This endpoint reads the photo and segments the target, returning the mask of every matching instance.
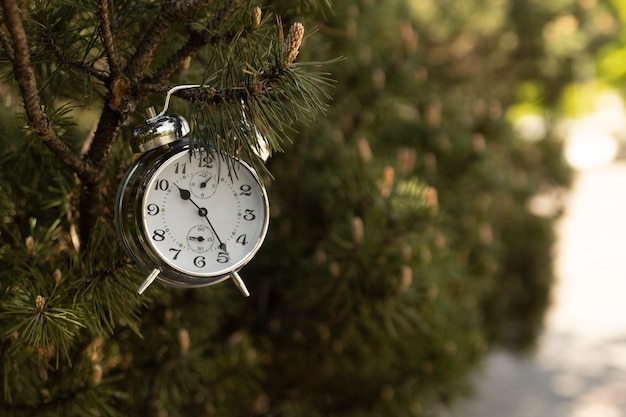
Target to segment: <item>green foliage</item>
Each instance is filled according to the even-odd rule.
[[[86,186],[41,143],[20,113],[19,96],[11,81],[10,52],[1,50],[0,68],[7,76],[0,122],[0,363],[2,416],[171,416],[204,415],[253,416],[430,416],[472,390],[467,376],[493,346],[522,350],[531,348],[539,332],[552,285],[551,256],[554,217],[540,217],[527,209],[537,192],[567,186],[571,174],[561,158],[561,145],[551,131],[534,143],[518,138],[507,117],[512,106],[529,103],[548,114],[573,76],[567,67],[576,53],[589,50],[605,37],[586,25],[607,7],[585,8],[569,0],[549,4],[532,0],[489,1],[381,0],[336,1],[331,11],[328,1],[264,1],[262,20],[256,20],[253,1],[213,1],[187,21],[176,21],[160,45],[146,76],[134,85],[137,101],[117,128],[101,183],[103,204],[89,241],[80,242],[77,228]],[[128,143],[131,129],[143,120],[131,110],[162,104],[165,92],[176,83],[210,85],[177,95],[170,110],[188,117],[197,136],[253,161],[259,132],[278,153],[268,163],[264,175],[272,209],[270,231],[258,255],[241,272],[253,296],[245,300],[230,282],[203,289],[181,290],[154,284],[140,297],[134,292],[144,277],[119,245],[113,222],[114,196],[131,158]],[[29,2],[25,20],[31,43],[33,65],[49,122],[62,140],[84,160],[95,127],[112,99],[110,65],[93,2],[58,1]],[[130,62],[164,2],[123,0],[109,4],[120,62]],[[307,31],[296,61],[291,60],[290,37],[270,12],[277,11],[283,22],[304,22]],[[576,38],[543,40],[553,23],[571,13],[580,24]],[[192,38],[204,45],[171,74],[163,69]]]
[[[23,273],[30,275],[34,280],[26,280],[22,286],[20,282],[14,285],[14,289],[8,293],[8,301],[4,304],[3,319],[14,326],[7,328],[5,336],[18,335],[27,347],[34,348],[39,348],[44,351],[57,350],[67,355],[68,351],[68,345],[77,333],[80,327],[84,327],[81,312],[72,306],[63,305],[64,299],[63,294],[58,293],[58,286],[51,288],[37,288],[33,285],[41,286],[46,281],[44,277],[38,276],[39,270],[27,270]]]

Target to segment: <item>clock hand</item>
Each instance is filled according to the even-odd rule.
[[[208,213],[207,208],[201,207],[191,199],[191,194],[189,190],[183,189],[176,184],[175,185],[179,190],[180,195],[181,199],[185,200],[189,200],[198,210],[198,214],[206,219],[208,223],[219,243],[219,249],[227,253],[226,246],[219,237],[214,227],[209,219],[207,215]]]
[[[199,208],[192,200],[190,200],[191,194],[189,190],[183,189],[176,184],[175,185],[179,190],[180,195],[181,199],[185,200],[189,200],[195,205]]]

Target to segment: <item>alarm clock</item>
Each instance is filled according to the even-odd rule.
[[[115,208],[115,221],[118,235],[123,245],[138,265],[149,273],[137,292],[142,293],[156,280],[173,287],[190,288],[209,286],[231,278],[246,297],[250,294],[238,273],[260,249],[267,232],[269,223],[269,203],[266,190],[258,174],[249,164],[237,157],[211,147],[190,145],[189,126],[184,118],[176,115],[155,114],[152,108],[146,123],[133,131],[131,146],[134,151],[142,153],[132,164],[122,180],[118,190]]]

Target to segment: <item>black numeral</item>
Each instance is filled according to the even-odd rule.
[[[175,168],[175,174],[180,174],[178,173],[185,174],[186,174],[186,163],[176,163]]]
[[[252,187],[249,185],[245,184],[240,186],[241,195],[248,196],[250,196]]]
[[[163,241],[165,238],[165,230],[161,229],[156,229],[153,234],[152,239],[156,241]]]
[[[200,158],[199,157],[199,162],[198,167],[201,168],[212,168],[213,166],[214,159],[211,155],[207,155]]]
[[[168,250],[171,252],[175,252],[175,254],[172,259],[175,260],[176,260],[179,255],[181,251],[181,249],[171,248]]]
[[[244,217],[243,215],[244,220],[251,221],[255,219],[256,217],[254,213],[254,210],[248,209],[246,209],[245,212]]]
[[[225,251],[221,251],[218,253],[217,262],[220,263],[225,263],[229,262],[230,258],[228,254],[229,253],[223,252]]]
[[[247,239],[247,235],[245,234],[241,234],[236,240],[236,242],[241,244],[245,246],[248,242]]]
[[[156,204],[152,203],[146,206],[148,215],[153,216],[157,215],[158,214],[160,210],[158,206]]]
[[[156,181],[155,186],[155,190],[158,191],[165,191],[169,188],[169,184],[168,180],[164,179]]]
[[[196,267],[201,268],[205,267],[206,265],[206,261],[204,256],[198,256],[194,258],[193,262]]]

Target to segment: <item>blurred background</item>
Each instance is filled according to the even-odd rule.
[[[563,195],[545,194],[536,197],[531,208],[537,212],[550,212],[555,206],[555,201],[563,202],[563,215],[556,223],[557,243],[554,249],[555,285],[543,328],[534,348],[520,356],[497,349],[489,355],[484,365],[474,376],[476,393],[470,400],[463,401],[446,415],[469,417],[487,416],[492,417],[626,417],[626,309],[623,301],[626,290],[626,163],[625,157],[626,117],[623,98],[625,52],[622,25],[626,10],[625,2],[577,1],[579,7],[606,11],[596,22],[596,28],[614,33],[614,37],[592,52],[574,58],[572,68],[577,75],[566,89],[557,108],[556,129],[564,144],[563,151],[567,162],[574,170],[572,187]],[[563,12],[558,19],[544,28],[544,40],[550,44],[552,36],[561,33],[563,45],[574,40],[584,26],[572,15]],[[521,111],[516,119],[519,132],[530,139],[545,128],[545,121],[534,112]]]
[[[581,129],[572,128],[565,151],[570,164],[576,168],[572,187],[565,196],[565,213],[557,224],[557,243],[554,250],[556,279],[551,305],[547,311],[544,329],[540,334],[535,349],[526,355],[516,355],[500,350],[492,352],[481,369],[474,374],[476,395],[448,412],[449,416],[477,417],[481,416],[500,417],[626,417],[626,311],[624,307],[624,295],[626,291],[626,192],[626,161],[621,157],[619,136],[624,131],[606,126],[621,126],[624,116],[622,102],[617,94],[600,98],[598,111],[573,122]],[[550,198],[545,196],[539,204],[551,205]]]

